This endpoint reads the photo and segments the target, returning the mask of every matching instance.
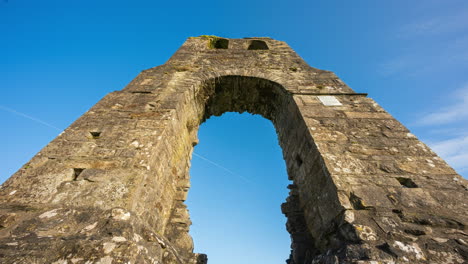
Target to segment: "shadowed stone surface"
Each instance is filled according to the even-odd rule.
[[[257,113],[272,121],[276,129],[288,170],[290,195],[281,207],[288,220],[286,228],[291,235],[291,253],[288,264],[335,263],[466,263],[468,259],[467,206],[467,182],[431,150],[370,98],[354,92],[333,73],[309,67],[286,43],[267,38],[223,39],[212,37],[189,38],[166,64],[142,72],[124,89],[107,95],[42,150],[1,186],[0,193],[0,263],[129,263],[200,264],[208,262],[206,255],[193,253],[193,242],[188,233],[191,223],[185,201],[190,184],[189,167],[199,125],[209,117],[231,111]]]

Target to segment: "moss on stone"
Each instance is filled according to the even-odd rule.
[[[190,37],[191,39],[196,38],[198,38],[207,39],[208,43],[207,44],[208,48],[213,49],[226,49],[228,48],[229,40],[213,35],[201,35],[197,37]]]

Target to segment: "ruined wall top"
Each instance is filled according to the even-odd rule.
[[[284,42],[265,37],[236,39],[230,39],[211,36],[189,37],[178,51],[163,65],[145,70],[123,90],[129,92],[142,91],[155,92],[160,88],[177,81],[189,82],[196,86],[209,79],[231,75],[264,78],[279,83],[289,92],[293,94],[347,94],[355,92],[343,82],[332,72],[311,67],[288,45]],[[164,77],[160,78],[162,73]]]

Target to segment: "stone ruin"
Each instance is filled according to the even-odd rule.
[[[365,94],[355,92],[331,72],[310,67],[284,42],[266,38],[225,39],[212,36],[202,36],[188,39],[176,53],[163,65],[143,71],[124,89],[107,95],[43,149],[1,186],[0,193],[0,263],[6,263],[104,264],[119,263],[201,264],[207,262],[207,255],[193,253],[193,242],[188,232],[191,223],[185,202],[190,184],[189,167],[199,125],[211,116],[231,111],[263,115],[274,124],[287,166],[290,194],[281,209],[287,218],[287,229],[291,236],[291,252],[287,264],[335,263],[468,263],[467,200],[467,182],[430,149],[376,103]]]

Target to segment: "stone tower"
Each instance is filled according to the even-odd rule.
[[[230,111],[260,114],[274,123],[292,184],[289,197],[281,207],[288,220],[287,229],[291,235],[291,253],[288,264],[335,263],[462,263],[468,262],[467,203],[467,182],[396,120],[365,94],[356,93],[331,72],[309,67],[286,43],[268,38],[227,39],[207,36],[188,39],[166,64],[142,72],[124,89],[107,95],[35,156],[7,181],[0,188],[0,263],[132,263],[195,264],[206,263],[206,255],[193,253],[193,244],[188,232],[191,223],[184,201],[190,186],[189,169],[193,146],[197,144],[197,132],[199,125],[211,116]]]

